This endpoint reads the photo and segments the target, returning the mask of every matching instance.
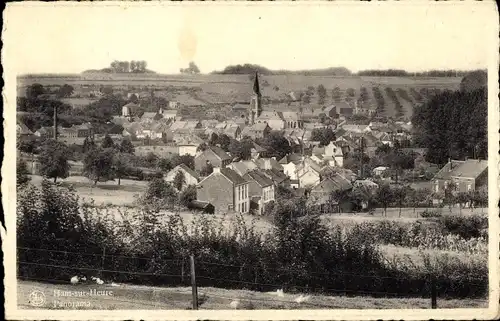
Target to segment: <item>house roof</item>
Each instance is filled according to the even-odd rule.
[[[328,192],[328,193],[332,192],[336,190],[346,190],[352,188],[352,186],[350,182],[345,178],[339,174],[334,175],[336,176],[329,177],[320,182],[320,183],[313,188],[313,191],[317,191],[321,190],[323,192]]]
[[[252,142],[253,146],[253,149],[256,150],[254,151],[259,153],[263,152],[266,152],[267,150],[254,142]]]
[[[263,131],[267,128],[269,127],[267,123],[255,123],[255,124],[249,127],[251,131]]]
[[[142,116],[141,115],[141,119],[152,119],[158,114],[155,112],[144,112]]]
[[[279,161],[279,164],[287,164],[291,162],[298,162],[302,161],[302,155],[294,153],[286,155]]]
[[[31,134],[33,133],[23,122],[19,121],[17,123],[19,130],[19,134]]]
[[[231,160],[231,157],[221,148],[217,146],[209,146],[206,151],[210,150],[217,156],[222,160]]]
[[[262,187],[265,187],[273,185],[273,181],[269,178],[263,173],[260,170],[256,169],[257,170],[250,171],[245,174],[244,178],[248,180],[249,179],[253,180],[254,181]]]
[[[175,117],[177,115],[178,111],[176,110],[162,110],[162,115],[167,116],[173,116]]]
[[[276,159],[272,158],[260,158],[254,161],[257,165],[259,168],[264,169],[265,165],[266,162],[270,162],[271,167],[276,170],[279,171],[283,171],[283,167]]]
[[[220,174],[224,175],[227,178],[235,185],[239,185],[247,183],[247,181],[241,176],[233,170],[229,168],[225,167],[227,168],[220,168]]]
[[[186,121],[182,121],[178,120],[180,121],[176,121],[171,124],[170,129],[174,131],[176,130],[183,129],[186,125],[187,122]]]
[[[248,172],[254,170],[258,168],[256,164],[254,162],[250,161],[240,161],[238,162],[234,162],[230,164],[230,167],[236,172],[240,175],[244,175]]]
[[[325,147],[313,147],[312,154],[315,155],[323,155],[325,152]]]
[[[200,179],[200,177],[197,172],[196,172],[184,164],[179,164],[179,165],[172,169],[171,171],[175,171],[179,169],[181,169],[183,170],[198,180]]]
[[[272,168],[273,169],[267,169],[265,170],[261,169],[262,173],[264,174],[273,181],[277,184],[279,184],[284,181],[288,178],[288,176],[282,172],[276,169]]]
[[[282,118],[287,121],[296,121],[301,119],[301,118],[297,112],[283,111],[282,113],[281,111]]]
[[[443,179],[448,180],[454,178],[472,178],[476,179],[483,173],[487,170],[488,165],[488,161],[486,160],[468,159],[470,160],[462,161],[453,160],[447,163],[434,177],[436,179]]]

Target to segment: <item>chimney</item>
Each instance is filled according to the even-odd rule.
[[[448,161],[450,164],[449,172],[450,171],[451,172],[453,168],[453,165],[451,157],[450,159],[449,157]]]
[[[213,169],[213,173],[220,173],[220,167],[214,167]]]
[[[269,159],[264,159],[264,168],[265,170],[269,170],[272,169],[271,160]]]

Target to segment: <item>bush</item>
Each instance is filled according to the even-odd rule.
[[[440,222],[444,228],[445,232],[457,235],[464,239],[477,238],[483,235],[483,231],[488,228],[488,217],[486,216],[475,215],[465,216],[460,216],[448,215],[441,218]]]
[[[426,210],[420,213],[420,214],[422,218],[431,218],[442,217],[442,213],[440,211],[432,210]]]
[[[484,296],[487,292],[487,268],[483,265],[468,265],[451,261],[429,262],[426,270],[385,263],[373,242],[374,233],[368,234],[370,226],[350,230],[337,227],[331,230],[324,226],[318,216],[297,206],[276,204],[274,211],[276,215],[276,228],[264,233],[257,232],[254,222],[246,223],[243,216],[221,217],[196,215],[188,227],[179,215],[163,215],[157,208],[145,206],[134,212],[119,212],[123,220],[111,219],[106,208],[95,208],[86,204],[80,206],[73,190],[44,181],[41,190],[31,186],[18,194],[18,253],[19,261],[18,270],[20,278],[37,278],[68,281],[75,273],[84,273],[89,276],[98,274],[107,281],[176,286],[188,284],[188,255],[193,254],[196,258],[197,284],[201,287],[243,288],[262,291],[275,290],[279,287],[289,291],[336,293],[341,290],[354,295],[367,291],[384,293],[388,291],[410,296],[427,296],[429,292],[428,280],[430,275],[435,275],[441,288],[448,291],[439,296]],[[402,235],[410,233],[394,223],[383,223],[377,228],[388,233],[383,237],[392,242],[406,242]],[[161,182],[157,181],[147,190],[150,195],[164,196]],[[469,279],[475,279],[479,285],[475,287],[467,287]],[[421,233],[427,229],[421,226],[416,232]],[[36,248],[45,250],[28,250],[24,248]],[[396,230],[396,236],[388,235]]]

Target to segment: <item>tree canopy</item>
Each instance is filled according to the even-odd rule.
[[[472,91],[445,91],[432,97],[429,101],[415,109],[412,121],[415,131],[415,139],[417,144],[428,149],[427,160],[433,163],[442,164],[447,162],[448,157],[455,159],[462,159],[467,156],[473,158],[487,158],[487,105],[485,88]]]
[[[41,151],[39,156],[40,168],[40,174],[45,177],[54,179],[54,182],[56,182],[58,178],[66,178],[69,176],[69,172],[70,166],[68,162],[69,156],[69,152],[68,147],[64,144],[58,141],[51,139],[47,139],[41,147]]]

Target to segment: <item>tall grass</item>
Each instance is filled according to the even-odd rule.
[[[429,296],[429,278],[436,277],[448,297],[483,296],[487,293],[487,267],[464,265],[451,261],[427,264],[427,270],[413,268],[408,264],[385,263],[371,236],[367,237],[366,230],[358,227],[351,230],[339,228],[327,229],[316,215],[310,215],[289,205],[275,207],[275,228],[267,232],[259,233],[252,223],[246,224],[242,216],[236,216],[228,228],[223,228],[223,219],[199,214],[188,227],[179,214],[164,218],[157,208],[145,207],[133,213],[123,213],[122,223],[112,219],[105,209],[80,204],[73,190],[45,181],[40,188],[29,186],[18,192],[18,269],[19,277],[59,280],[67,280],[76,273],[99,276],[107,280],[145,284],[170,285],[188,285],[188,255],[194,255],[196,259],[197,283],[201,286],[250,289],[262,291],[283,288],[289,291],[333,293],[345,293],[349,295],[369,294],[375,296],[386,296],[388,292],[402,296]],[[477,286],[469,285],[471,277],[477,282]],[[25,248],[47,249],[51,251],[30,250]]]

